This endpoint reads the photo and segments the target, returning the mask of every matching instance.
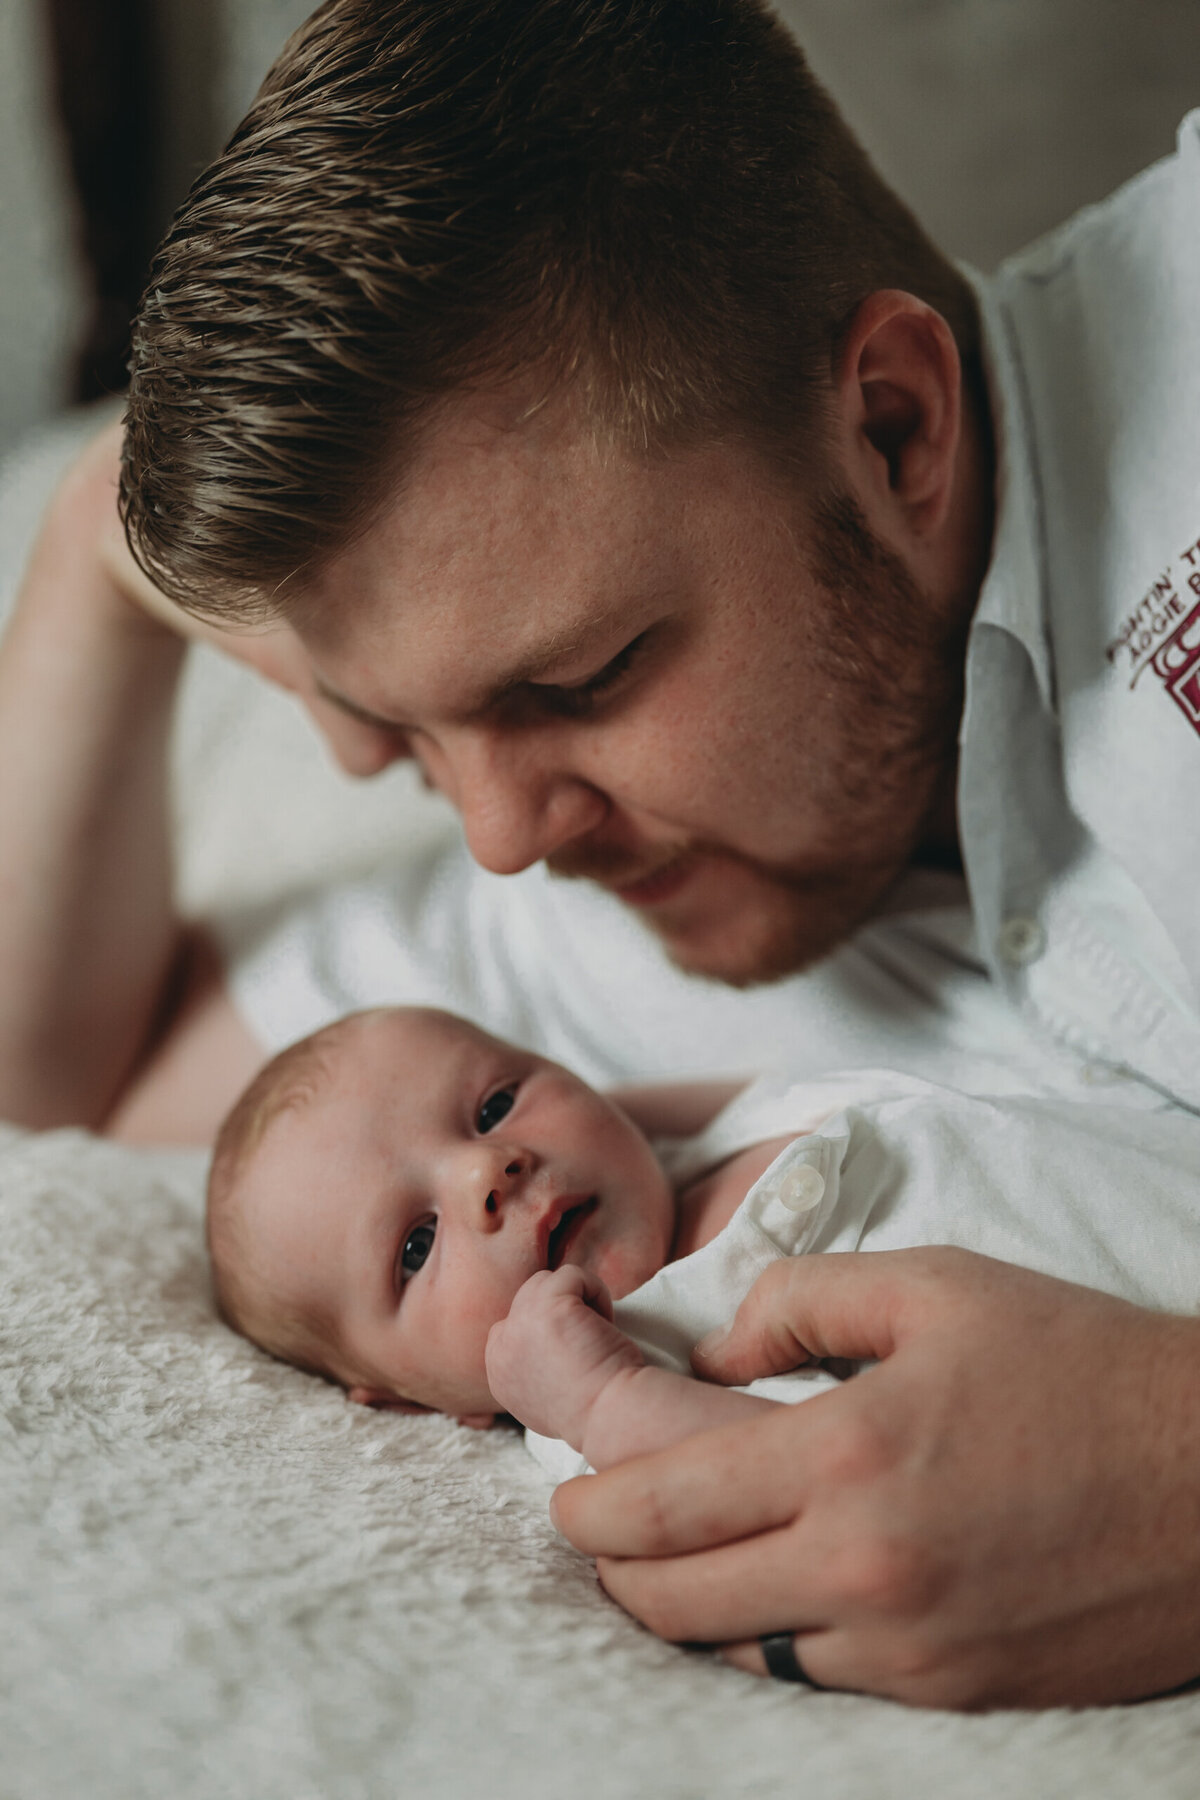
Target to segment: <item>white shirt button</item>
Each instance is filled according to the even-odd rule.
[[[1012,915],[1003,922],[997,935],[996,948],[999,958],[1009,966],[1018,968],[1028,966],[1040,958],[1046,947],[1046,934],[1036,919],[1021,915]]]
[[[773,1194],[787,1209],[797,1214],[811,1211],[818,1206],[825,1192],[825,1182],[818,1170],[809,1164],[800,1163],[781,1173],[772,1184]]]

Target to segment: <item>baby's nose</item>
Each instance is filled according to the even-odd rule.
[[[528,1159],[514,1150],[506,1150],[496,1156],[483,1177],[483,1209],[487,1218],[498,1223],[507,1204],[519,1195],[528,1171]]]

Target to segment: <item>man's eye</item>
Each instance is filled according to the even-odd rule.
[[[490,1095],[480,1108],[476,1122],[476,1129],[481,1133],[486,1133],[503,1120],[511,1110],[515,1100],[515,1088],[503,1088]]]
[[[436,1221],[429,1221],[415,1227],[405,1240],[400,1257],[401,1280],[406,1280],[419,1271],[425,1263],[432,1249],[436,1232]]]
[[[635,661],[649,634],[644,632],[628,644],[596,673],[578,685],[568,686],[551,683],[534,685],[534,691],[541,705],[553,713],[568,717],[585,717],[610,691],[616,689]]]

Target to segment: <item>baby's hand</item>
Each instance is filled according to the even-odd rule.
[[[517,1293],[507,1318],[492,1327],[485,1350],[488,1385],[497,1404],[540,1435],[559,1437],[580,1450],[589,1411],[604,1387],[620,1369],[642,1367],[642,1353],[612,1322],[612,1301],[605,1284],[568,1264],[555,1271],[539,1271],[529,1278]]]

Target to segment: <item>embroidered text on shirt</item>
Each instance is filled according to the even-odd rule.
[[[1125,619],[1120,632],[1106,647],[1106,658],[1114,665],[1120,661],[1128,674],[1131,689],[1148,667],[1152,668],[1194,731],[1200,736],[1200,538],[1183,551],[1175,563],[1169,563]]]

